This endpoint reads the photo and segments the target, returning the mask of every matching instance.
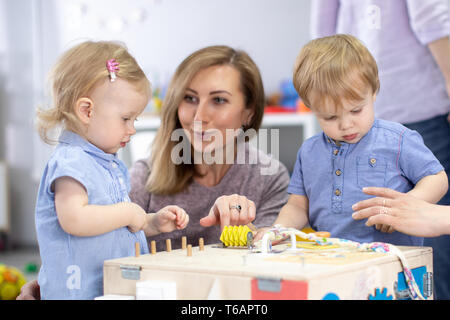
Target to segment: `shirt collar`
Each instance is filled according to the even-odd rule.
[[[117,154],[110,154],[105,152],[89,142],[79,135],[74,132],[68,130],[64,130],[59,137],[59,142],[62,143],[80,147],[86,152],[92,155],[96,159],[103,160],[109,162],[118,160]]]

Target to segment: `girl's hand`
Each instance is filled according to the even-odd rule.
[[[189,219],[189,215],[185,211],[185,210],[175,205],[171,205],[163,208],[158,211],[155,215],[153,219],[153,227],[158,233],[162,233],[171,232],[175,230],[179,230],[184,229],[188,225]]]
[[[205,227],[216,225],[220,225],[222,230],[227,225],[245,225],[254,220],[256,215],[256,207],[253,201],[249,200],[244,196],[235,194],[227,196],[220,196],[215,202],[208,215],[200,220],[200,224]]]

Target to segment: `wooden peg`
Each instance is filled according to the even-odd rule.
[[[199,251],[204,251],[204,240],[203,238],[199,238]]]
[[[166,239],[166,250],[167,252],[171,252],[172,248],[171,247],[171,239]]]
[[[139,242],[135,242],[135,257],[139,257],[140,255],[140,246]]]
[[[192,256],[192,245],[190,244],[188,245],[187,246],[187,256],[190,257]]]
[[[151,242],[151,254],[156,254],[156,242],[157,241],[153,240]]]
[[[182,242],[181,246],[183,250],[186,249],[187,243],[187,237],[185,236],[183,236],[181,240],[182,240]]]

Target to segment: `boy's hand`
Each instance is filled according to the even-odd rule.
[[[155,229],[158,233],[162,233],[171,232],[175,230],[179,230],[184,229],[187,225],[189,221],[189,217],[187,213],[183,209],[179,207],[174,205],[170,205],[163,208],[158,211],[153,218],[148,220],[153,220],[153,225]]]
[[[130,206],[130,210],[132,210],[132,218],[130,224],[127,226],[130,232],[134,233],[145,229],[147,225],[147,214],[139,205],[130,202],[129,204]]]
[[[261,240],[266,232],[273,227],[263,227],[258,229],[257,228],[256,234],[254,236],[253,241],[255,242]]]

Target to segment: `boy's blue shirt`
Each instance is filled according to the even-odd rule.
[[[89,204],[102,205],[108,205],[126,201],[130,201],[128,194],[130,189],[129,175],[126,166],[115,155],[106,153],[88,142],[78,135],[70,131],[63,131],[59,139],[59,143],[55,149],[44,171],[39,188],[35,214],[37,235],[42,263],[38,278],[42,299],[92,299],[103,294],[103,264],[104,260],[130,256],[134,256],[134,242],[139,242],[142,253],[148,253],[147,241],[143,230],[132,234],[126,226],[98,236],[79,237],[68,234],[61,227],[58,221],[54,201],[54,193],[50,188],[56,179],[65,176],[71,177],[81,183],[87,191]]]
[[[444,169],[437,159],[425,145],[420,134],[397,123],[379,119],[375,119],[373,126],[365,136],[356,144],[341,143],[338,145],[323,133],[317,134],[304,142],[298,152],[288,191],[290,194],[305,195],[309,201],[309,222],[312,228],[319,231],[329,231],[332,237],[342,238],[360,242],[384,242],[400,245],[422,246],[423,238],[409,236],[398,232],[389,234],[380,232],[373,227],[365,227],[365,220],[353,220],[352,215],[353,211],[351,207],[357,202],[372,197],[362,192],[362,188],[367,186],[386,187],[402,192],[409,192],[419,180],[429,175],[436,174]]]

